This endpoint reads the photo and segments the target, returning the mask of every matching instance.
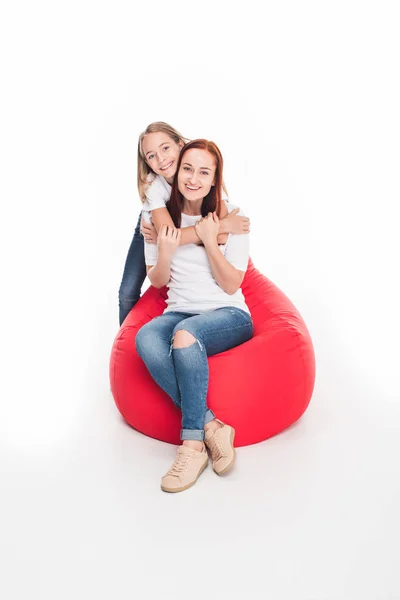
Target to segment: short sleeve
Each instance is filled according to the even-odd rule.
[[[158,175],[152,182],[146,191],[146,197],[143,203],[143,210],[147,211],[151,211],[160,208],[164,208],[170,197],[169,185],[163,182]]]
[[[147,243],[145,240],[144,244],[145,262],[146,266],[153,266],[157,263],[158,253],[158,249],[157,244],[151,243]],[[150,213],[146,211],[143,212],[143,217],[146,222],[150,222]]]
[[[225,258],[237,269],[244,272],[247,270],[249,257],[249,234],[229,234],[229,236],[226,245],[225,254]],[[240,216],[245,216],[241,210],[238,214]]]
[[[146,242],[145,242],[144,246],[145,252],[145,262],[146,266],[152,266],[156,265],[158,256],[158,251],[157,244],[150,244]]]

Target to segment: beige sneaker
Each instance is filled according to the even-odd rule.
[[[179,492],[187,489],[195,483],[202,472],[206,468],[208,461],[208,455],[204,446],[201,452],[183,445],[178,448],[177,456],[171,468],[162,479],[161,484],[162,490],[168,492]]]
[[[236,456],[236,452],[233,445],[235,435],[235,431],[232,427],[221,422],[220,420],[216,419],[222,426],[222,427],[213,432],[209,429],[205,432],[205,442],[211,453],[214,471],[219,475],[220,475],[228,471],[232,466]]]

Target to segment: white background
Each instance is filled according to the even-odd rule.
[[[395,569],[398,533],[400,431],[398,222],[400,146],[399,25],[396,2],[162,2],[83,2],[4,2],[0,13],[1,300],[2,377],[0,432],[2,555],[4,598],[109,598],[113,596],[151,598],[157,593],[173,598],[189,590],[192,595],[308,600],[399,599],[400,591]],[[159,479],[173,459],[174,448],[144,437],[124,426],[113,404],[108,383],[108,356],[118,328],[117,294],[125,259],[140,208],[136,187],[136,154],[138,133],[154,120],[166,120],[189,138],[206,137],[218,143],[225,159],[225,177],[231,201],[251,216],[251,255],[256,266],[289,296],[303,315],[314,341],[318,376],[313,400],[303,419],[292,429],[268,442],[239,451],[238,465],[231,478],[217,481],[210,469],[190,492],[172,497],[159,492]]]

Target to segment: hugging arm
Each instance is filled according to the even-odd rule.
[[[248,233],[249,227],[249,218],[237,215],[240,209],[236,209],[230,213],[228,213],[226,202],[224,200],[221,207],[220,225],[218,237],[218,244],[226,244],[229,232],[237,234]],[[163,224],[173,228],[174,226],[172,219],[166,207],[156,209],[152,211],[152,220],[156,231],[152,240],[154,244],[156,235]],[[199,240],[194,226],[181,228],[181,238],[180,245],[184,245],[192,243],[199,244]]]

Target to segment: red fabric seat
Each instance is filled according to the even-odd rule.
[[[210,375],[207,402],[218,418],[236,428],[235,446],[250,445],[266,439],[282,431],[301,417],[310,402],[315,380],[315,362],[312,342],[304,321],[289,299],[271,282],[256,270],[250,260],[242,286],[242,290],[254,321],[254,335],[252,339],[237,347],[209,358]],[[121,327],[113,345],[110,362],[110,374],[111,388],[117,407],[127,423],[140,432],[169,443],[180,444],[181,414],[167,394],[155,383],[135,350],[135,337],[138,330],[151,319],[161,314],[165,308],[166,288],[160,290],[150,287],[132,310]]]

